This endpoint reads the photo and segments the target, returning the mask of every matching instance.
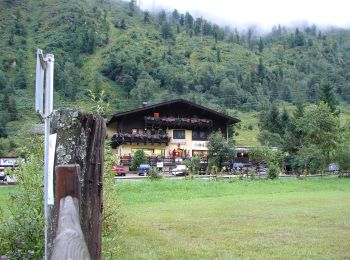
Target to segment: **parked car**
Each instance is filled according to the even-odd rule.
[[[239,163],[233,163],[230,168],[231,168],[231,173],[235,174],[236,173],[248,173],[249,169],[250,166],[251,168],[251,164],[249,163],[241,163],[237,162]]]
[[[188,175],[188,170],[186,166],[187,165],[178,165],[173,169],[171,171],[172,175],[177,176],[181,176]]]
[[[113,170],[116,174],[114,175],[119,176],[126,176],[126,170],[125,168],[121,166],[115,165],[114,167],[113,165]]]
[[[139,168],[138,169],[138,175],[141,176],[145,176],[149,173],[150,169],[150,165],[148,164],[140,164]]]
[[[0,182],[2,180],[3,181],[7,181],[7,176],[4,171],[0,171]]]

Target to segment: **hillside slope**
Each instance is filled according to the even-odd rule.
[[[55,84],[54,107],[71,107],[92,111],[99,99],[110,106],[103,112],[108,117],[115,112],[139,106],[143,102],[153,103],[178,97],[186,98],[223,112],[236,113],[240,111],[263,110],[273,102],[308,103],[318,102],[321,85],[330,82],[340,100],[347,103],[350,99],[350,30],[336,29],[321,31],[315,26],[296,28],[275,27],[269,34],[260,36],[251,28],[241,32],[233,28],[221,28],[212,22],[175,11],[169,13],[162,11],[156,14],[141,11],[132,2],[80,0],[49,1],[19,0],[0,1],[0,101],[0,137],[11,137],[7,139],[0,139],[0,150],[10,150],[26,132],[20,131],[40,121],[33,110],[34,99],[35,55],[37,47],[55,55]]]

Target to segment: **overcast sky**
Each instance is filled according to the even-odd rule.
[[[151,11],[158,7],[171,10],[175,8],[183,13],[189,10],[191,14],[197,17],[202,15],[211,21],[224,25],[229,25],[233,27],[245,28],[248,26],[255,25],[267,30],[271,29],[273,25],[281,24],[282,25],[297,25],[305,23],[326,26],[330,25],[350,28],[350,0],[230,0],[144,0],[137,0],[138,4],[140,2],[141,9],[147,9]]]

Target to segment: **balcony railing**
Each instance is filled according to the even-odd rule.
[[[212,125],[212,120],[208,119],[192,118],[186,118],[164,117],[155,117],[147,116],[149,117],[145,117],[145,123],[147,127],[171,127],[192,128],[210,128]]]
[[[171,138],[167,135],[156,134],[150,135],[144,134],[140,134],[120,133],[116,133],[112,136],[111,141],[112,141],[111,145],[114,149],[123,144],[132,143],[141,144],[139,143],[148,144],[163,144],[168,145],[169,142]]]
[[[161,156],[148,156],[147,159],[147,163],[151,165],[152,166],[156,166],[157,162],[163,162],[164,166],[170,166],[178,164],[182,164],[184,163],[183,160],[187,160],[182,158],[174,156],[167,157]],[[120,158],[120,164],[124,166],[129,166],[131,165],[132,157],[131,155],[125,155]],[[208,163],[208,158],[206,157],[201,157],[201,163]]]

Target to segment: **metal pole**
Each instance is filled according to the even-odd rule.
[[[48,260],[48,207],[49,201],[48,194],[49,196],[48,185],[49,167],[49,147],[50,125],[50,118],[53,108],[53,82],[54,60],[54,55],[48,53],[45,58],[46,64],[46,69],[45,76],[46,74],[45,87],[45,153],[44,158],[45,164],[44,187],[44,201],[45,205],[44,209],[45,217],[45,253],[44,258]],[[52,205],[52,203],[49,204]]]

